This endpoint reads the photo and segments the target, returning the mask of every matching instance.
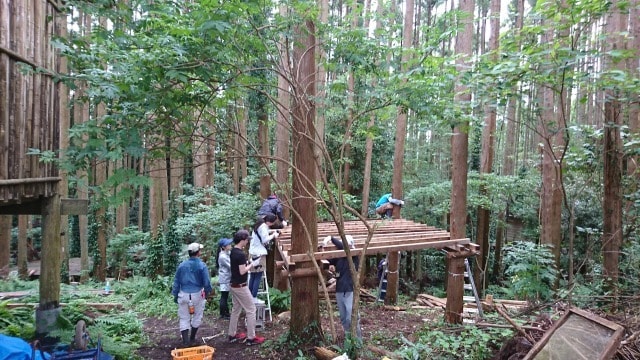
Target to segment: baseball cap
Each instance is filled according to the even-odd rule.
[[[220,247],[224,247],[232,243],[234,241],[231,239],[227,238],[223,238],[219,240],[218,245]]]
[[[196,252],[203,248],[203,245],[199,243],[195,242],[190,244],[189,244],[187,248],[189,252]]]

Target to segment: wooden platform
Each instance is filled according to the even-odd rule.
[[[70,258],[69,263],[69,276],[73,276],[73,277],[81,275],[81,267],[80,258]],[[40,275],[41,261],[41,260],[28,262],[28,272],[30,275],[30,277],[39,277]],[[17,267],[14,266],[10,269],[13,271],[18,271]],[[91,267],[91,260],[90,265]]]
[[[361,221],[348,221],[344,223],[344,230],[346,235],[351,235],[355,241],[355,249],[351,249],[351,255],[372,255],[394,251],[411,251],[429,248],[442,249],[446,250],[448,254],[462,252],[472,256],[477,252],[477,245],[471,243],[469,239],[451,239],[449,232],[430,226],[403,219],[385,220],[369,220],[366,224]],[[276,241],[276,247],[289,271],[293,270],[296,262],[302,262],[311,260],[308,254],[291,254],[291,227],[282,230],[281,234]],[[323,222],[318,224],[318,244],[327,236],[339,237],[338,228],[334,222]],[[314,253],[314,260],[323,260],[341,257],[345,254],[344,250],[338,250],[333,246],[329,246]],[[369,235],[370,240],[365,248]]]

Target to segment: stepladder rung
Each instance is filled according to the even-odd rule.
[[[268,281],[266,272],[264,269],[262,272],[262,277],[257,294],[258,296],[258,300],[256,303],[256,326],[259,327],[264,326],[264,322],[266,319],[267,312],[269,317],[269,321],[272,321],[272,314],[270,298]]]
[[[463,287],[465,291],[471,291],[473,296],[474,297],[467,297],[472,299],[476,303],[478,316],[479,315],[482,319],[483,315],[482,306],[474,281],[473,276],[468,259],[466,257],[464,261],[466,270],[464,274],[464,280],[465,282]],[[467,298],[465,295],[463,298]]]

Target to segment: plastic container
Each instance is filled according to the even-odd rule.
[[[173,360],[212,360],[214,356],[215,349],[212,347],[204,345],[205,346],[201,346],[179,349],[175,349],[171,351],[171,355]]]

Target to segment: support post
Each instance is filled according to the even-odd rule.
[[[448,257],[447,266],[447,300],[445,312],[445,322],[452,324],[458,324],[462,323],[463,300],[464,286],[464,276],[465,266],[464,261],[465,257]]]
[[[385,297],[385,305],[395,305],[397,302],[397,297],[399,285],[399,273],[400,251],[391,251],[388,253],[387,262],[388,271],[387,276],[387,291]]]
[[[42,213],[42,249],[41,272],[39,284],[39,306],[36,312],[36,331],[37,335],[45,335],[55,328],[57,316],[60,312],[60,282],[61,248],[60,223],[61,216],[60,209],[60,195],[56,194],[43,200]]]

